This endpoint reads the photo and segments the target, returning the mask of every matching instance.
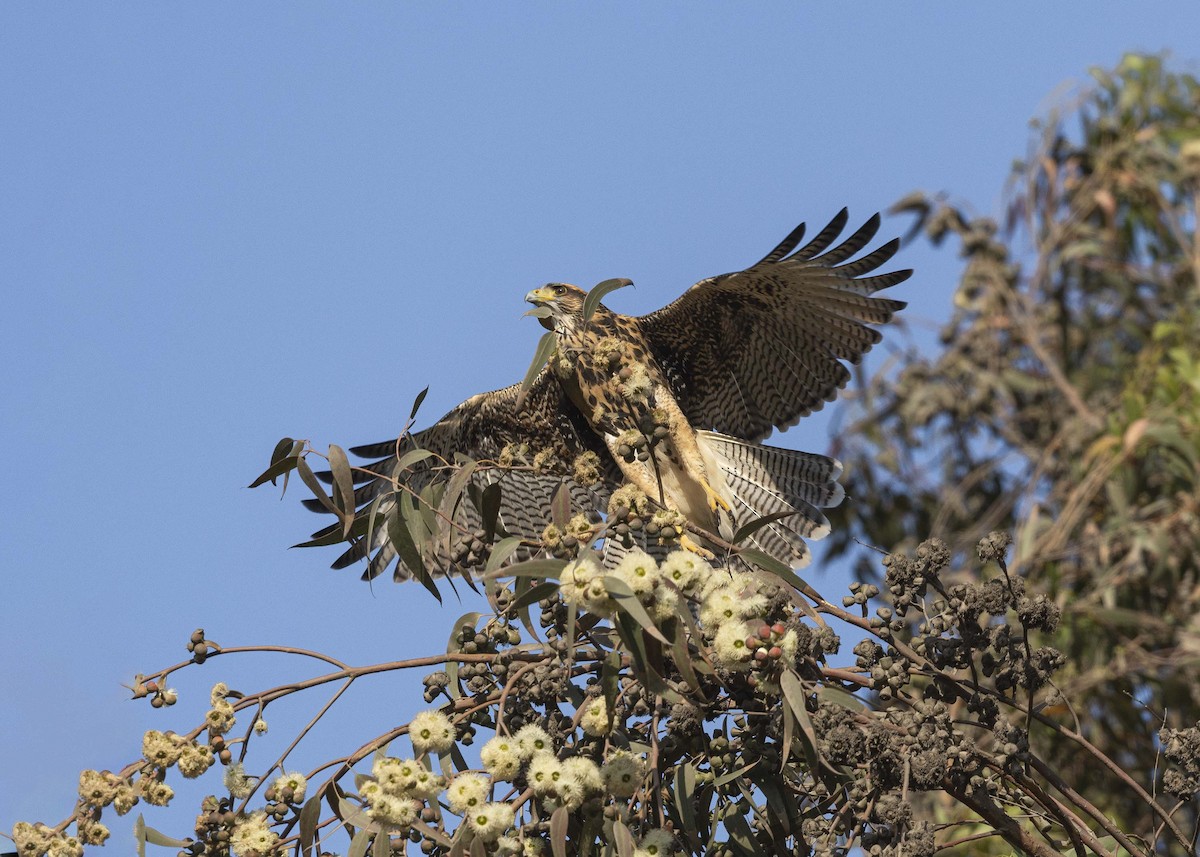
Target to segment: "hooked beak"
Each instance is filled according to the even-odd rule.
[[[544,306],[554,300],[555,296],[552,289],[544,286],[528,292],[525,298],[526,301],[537,306]]]

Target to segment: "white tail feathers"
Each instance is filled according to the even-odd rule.
[[[713,432],[697,432],[697,439],[706,457],[717,464],[732,500],[732,522],[734,530],[761,518],[776,514],[788,515],[755,531],[748,539],[749,544],[799,569],[808,564],[812,557],[804,539],[817,540],[829,535],[830,525],[821,509],[837,506],[844,499],[844,490],[837,480],[843,469],[839,461],[824,456],[757,444]],[[721,534],[730,538],[733,532]]]

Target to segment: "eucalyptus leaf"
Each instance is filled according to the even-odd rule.
[[[415,398],[410,412],[409,421],[411,422],[415,418],[418,411],[429,391],[429,387],[427,385]]]
[[[301,460],[301,456],[290,456],[274,462],[247,487],[254,488],[259,486],[268,481],[274,485],[277,477],[283,474],[287,473],[296,468]]]
[[[631,279],[619,278],[603,280],[587,292],[582,310],[582,318],[585,323],[590,319],[606,295],[618,289],[634,285]]]
[[[554,331],[549,331],[540,338],[530,365],[520,387],[517,400],[517,408],[519,409],[523,406],[525,397],[539,374],[550,359],[557,347],[557,338]]]

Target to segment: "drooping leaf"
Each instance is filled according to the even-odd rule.
[[[697,770],[694,763],[690,761],[685,761],[677,765],[674,772],[674,789],[673,800],[680,819],[683,823],[682,828],[685,835],[693,845],[699,847],[700,843],[696,833],[699,829],[695,812],[695,805],[697,778]]]
[[[373,841],[371,852],[372,857],[392,857],[391,838],[389,834],[385,831],[380,831],[376,835]]]
[[[780,678],[781,689],[786,703],[801,729],[802,735],[801,743],[812,770],[815,772],[820,764],[820,755],[817,744],[817,738],[807,707],[806,693],[802,681],[791,669],[784,671]]]
[[[174,848],[186,848],[190,843],[186,840],[182,840],[168,836],[154,828],[145,825],[143,818],[140,814],[136,826],[136,834],[140,840],[153,845]]]
[[[343,522],[343,538],[348,537],[350,528],[354,522],[355,511],[353,479],[348,459],[344,450],[339,446],[331,444],[328,451],[328,458],[333,478],[333,498],[335,506],[339,509]]]
[[[359,828],[355,834],[351,842],[349,850],[347,852],[347,857],[365,857],[365,856],[374,836],[373,832],[365,828]]]
[[[550,579],[558,579],[567,564],[566,560],[552,559],[533,559],[492,570],[492,577],[538,577]]]
[[[733,771],[728,772],[714,779],[713,784],[714,788],[719,788],[742,777],[759,763],[754,761]]]
[[[288,456],[273,463],[247,487],[254,488],[259,486],[268,481],[274,485],[277,477],[290,471],[296,468],[301,460],[301,456]]]
[[[739,556],[754,563],[761,568],[779,577],[786,583],[804,595],[820,599],[820,597],[811,586],[801,579],[789,566],[778,559],[759,550],[750,548],[743,548],[738,551]],[[825,619],[804,599],[795,599],[798,605],[808,617],[822,626],[826,624]]]
[[[620,819],[615,819],[613,825],[613,839],[619,857],[634,857],[634,853],[636,849],[636,843],[629,829]]]
[[[501,504],[502,487],[498,481],[484,487],[482,491],[481,504],[482,528],[485,534],[484,543],[489,545],[493,540],[496,533],[497,521]]]
[[[524,400],[534,381],[553,354],[557,346],[557,339],[554,331],[549,331],[540,338],[530,365],[522,382],[518,396],[517,405],[518,409],[523,406]]]
[[[296,464],[296,468],[302,480],[316,498],[327,511],[341,518],[343,515],[326,492],[304,458],[299,458]]]
[[[792,511],[784,511],[766,515],[749,522],[740,527],[730,541],[736,545],[740,544],[756,532],[765,527],[782,519],[795,516],[798,512]]]
[[[320,819],[321,793],[319,791],[305,802],[299,814],[299,843],[304,857],[310,857],[315,839],[317,826]]]
[[[473,459],[464,459],[449,480],[444,494],[438,507],[439,516],[446,520],[453,520],[455,511],[462,500],[462,496],[466,489],[478,465]]]
[[[385,513],[388,535],[404,565],[415,579],[420,580],[440,602],[441,596],[426,570],[418,548],[415,543],[403,507],[411,504],[407,497],[402,494],[396,497],[397,502]]]
[[[551,582],[543,582],[527,589],[523,592],[514,600],[513,609],[522,609],[530,604],[535,603],[545,598],[549,597],[559,589],[558,584]]]
[[[617,577],[609,575],[604,578],[604,583],[607,590],[617,603],[619,609],[631,616],[646,633],[666,646],[672,645],[656,626],[644,607],[625,581]]]
[[[337,814],[347,826],[358,828],[369,833],[380,828],[378,823],[373,820],[365,809],[343,797],[339,797],[337,803],[338,807]]]
[[[632,280],[621,278],[615,278],[602,281],[592,288],[586,295],[582,311],[582,318],[585,323],[590,319],[606,295],[618,289],[633,285]]]
[[[551,846],[554,857],[567,857],[566,836],[569,820],[569,812],[565,806],[560,806],[552,813],[550,821],[550,828]]]
[[[491,577],[490,573],[501,567],[521,546],[522,538],[515,536],[509,536],[494,545],[489,555],[485,568],[485,576]]]
[[[862,700],[842,688],[822,684],[816,691],[817,695],[822,701],[835,704],[853,711],[865,711],[868,707]]]
[[[432,451],[425,449],[413,449],[406,452],[399,457],[397,465],[397,472],[402,473],[413,465],[434,455]]]

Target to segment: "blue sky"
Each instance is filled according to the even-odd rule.
[[[382,584],[371,589],[327,568],[333,552],[285,550],[319,522],[290,497],[245,488],[283,434],[348,445],[393,437],[421,387],[432,386],[422,414],[428,422],[468,395],[520,379],[540,331],[520,301],[528,288],[556,279],[588,286],[608,277],[631,277],[638,287],[611,295],[611,308],[637,314],[662,306],[697,279],[754,262],[802,219],[817,227],[845,204],[859,221],[913,190],[947,191],[981,213],[997,213],[1010,162],[1027,150],[1027,120],[1059,101],[1093,64],[1114,65],[1124,50],[1174,50],[1175,66],[1195,70],[1200,8],[1195,2],[1058,4],[370,3],[45,4],[0,6],[0,280],[6,305],[0,347],[0,440],[8,457],[0,545],[6,607],[0,629],[0,829],[19,819],[57,821],[69,811],[81,767],[117,767],[136,756],[144,728],[183,729],[201,714],[212,682],[277,683],[312,670],[281,660],[209,664],[179,682],[183,701],[167,715],[126,700],[121,681],[184,658],[183,644],[198,625],[223,644],[271,643],[315,647],[357,664],[441,651],[457,604],[438,612],[420,589]],[[420,708],[419,696],[379,680],[333,720],[298,766],[366,740]],[[900,262],[919,271],[902,289],[915,330],[947,317],[956,260],[913,246]],[[827,448],[828,419],[812,419],[776,442],[817,451]],[[184,832],[194,804],[174,812]]]

